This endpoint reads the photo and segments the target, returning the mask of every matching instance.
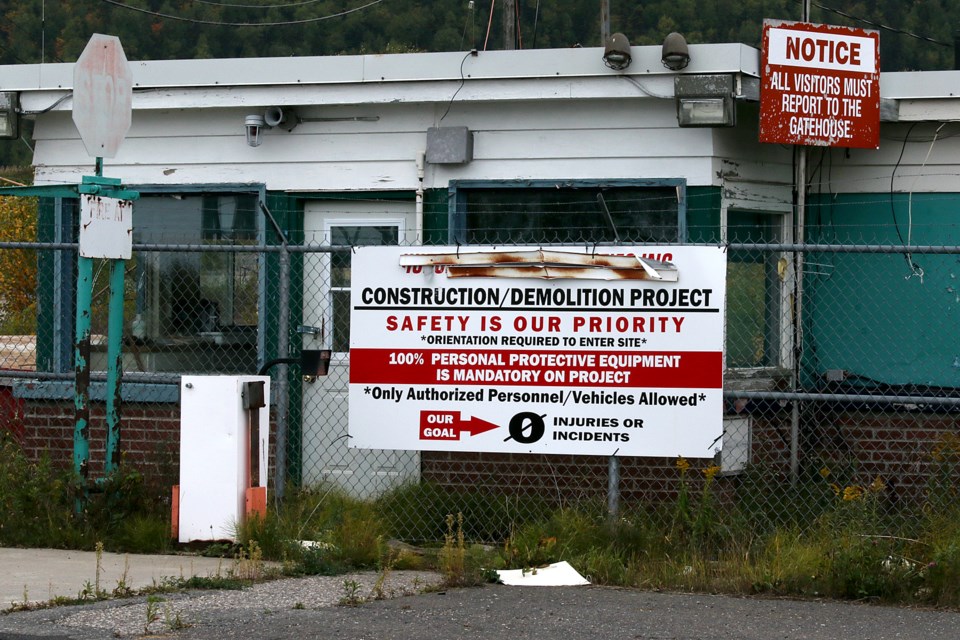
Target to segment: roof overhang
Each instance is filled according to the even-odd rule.
[[[353,104],[449,101],[451,87],[463,83],[458,100],[527,100],[611,97],[673,97],[673,78],[677,73],[661,64],[661,46],[631,47],[633,62],[625,71],[615,71],[603,64],[603,48],[544,49],[505,51],[424,53],[350,56],[184,60],[132,62],[135,109],[170,109],[312,104]],[[47,109],[72,89],[73,63],[0,66],[0,89],[21,92],[22,111],[29,113]],[[759,74],[759,52],[742,44],[690,45],[691,62],[683,74],[730,74],[756,79]],[[66,100],[49,110],[71,110],[71,100]],[[619,76],[626,80],[610,82]]]

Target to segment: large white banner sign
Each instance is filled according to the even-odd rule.
[[[349,417],[350,446],[368,448],[484,452],[713,457],[722,431],[722,377],[726,255],[719,247],[631,247],[602,247],[591,253],[643,257],[671,263],[677,268],[676,281],[644,279],[549,279],[497,277],[496,267],[489,270],[492,277],[450,277],[449,266],[400,266],[401,255],[458,252],[456,247],[358,247],[352,257]]]

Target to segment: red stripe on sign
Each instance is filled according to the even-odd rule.
[[[471,385],[678,388],[722,388],[722,352],[629,352],[537,351],[485,350],[481,351],[435,350],[370,349],[355,348],[350,351],[350,384]]]

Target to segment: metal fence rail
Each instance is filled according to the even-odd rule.
[[[871,498],[885,514],[902,519],[956,495],[960,458],[960,348],[956,336],[960,311],[960,246],[893,246],[869,242],[792,244],[739,242],[731,236],[728,251],[724,433],[717,458],[680,462],[675,458],[626,458],[615,461],[595,456],[551,456],[350,449],[347,431],[350,247],[315,241],[265,246],[259,240],[136,244],[125,276],[124,401],[141,411],[137,429],[154,428],[168,439],[176,439],[176,383],[183,373],[255,373],[268,359],[299,356],[302,350],[330,349],[333,353],[326,377],[305,377],[296,363],[270,370],[284,395],[274,409],[273,485],[282,489],[334,485],[359,498],[376,499],[389,513],[400,514],[397,534],[412,539],[442,539],[444,510],[476,514],[472,538],[500,540],[513,526],[559,506],[630,513],[676,498],[681,477],[703,483],[706,470],[724,498],[724,508],[743,512],[761,523],[806,522],[837,501]],[[21,274],[23,296],[0,302],[0,375],[10,400],[1,406],[0,425],[20,437],[51,425],[51,415],[69,427],[69,399],[64,392],[74,378],[71,357],[75,243],[0,241],[0,257],[19,252],[36,268]],[[94,388],[103,377],[102,337],[106,328],[106,269],[94,273],[92,364]],[[45,452],[41,440],[29,440],[33,456]],[[127,438],[123,447],[132,452],[141,440]],[[803,278],[792,271],[802,253]]]

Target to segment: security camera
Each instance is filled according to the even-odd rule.
[[[266,109],[264,115],[264,120],[267,126],[272,127],[278,127],[286,130],[291,131],[299,124],[300,120],[296,113],[289,109],[285,110],[280,107],[273,106]]]
[[[249,146],[254,147],[259,147],[262,141],[261,135],[263,128],[267,126],[264,117],[257,115],[248,115],[245,119],[245,123],[246,141]]]

